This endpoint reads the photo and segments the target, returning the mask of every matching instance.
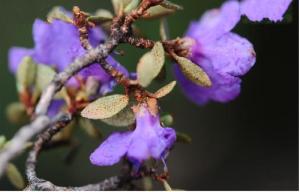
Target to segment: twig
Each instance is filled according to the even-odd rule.
[[[77,58],[62,72],[56,75],[52,81],[43,92],[39,101],[35,109],[34,120],[28,125],[21,127],[4,150],[0,154],[0,177],[2,176],[7,164],[10,160],[18,155],[22,150],[24,144],[37,134],[42,132],[54,122],[57,120],[51,119],[46,115],[49,106],[54,96],[64,85],[69,79],[83,68],[87,67],[96,61],[101,61],[105,59],[117,46],[120,42],[126,42],[125,37],[128,37],[130,32],[131,24],[145,13],[147,9],[160,3],[163,0],[143,0],[141,4],[138,9],[132,11],[132,13],[126,16],[120,15],[114,18],[112,22],[110,35],[104,44],[99,45],[95,48],[88,49],[86,53],[82,56]],[[123,76],[116,74],[115,77],[120,79],[123,83],[125,82]]]
[[[97,190],[113,190],[118,188],[123,178],[117,176],[107,179],[101,182],[95,184],[91,184],[79,187],[67,187],[57,186],[49,181],[42,179],[38,178],[36,174],[36,170],[37,158],[43,147],[50,141],[53,136],[67,125],[73,118],[69,115],[61,115],[56,123],[51,126],[47,131],[40,135],[35,143],[33,148],[30,152],[26,164],[26,173],[29,184],[25,190],[45,190],[52,191],[61,190],[59,191],[66,190],[84,191]]]

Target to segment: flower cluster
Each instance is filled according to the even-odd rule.
[[[204,104],[210,101],[227,102],[232,100],[239,95],[241,87],[241,76],[245,75],[255,64],[256,56],[253,46],[248,40],[232,31],[239,22],[242,16],[246,16],[252,21],[260,21],[267,18],[273,21],[280,21],[292,0],[228,0],[220,8],[207,11],[199,20],[191,23],[185,35],[180,41],[162,41],[157,43],[145,40],[136,44],[139,48],[146,42],[151,45],[152,51],[146,54],[141,58],[140,65],[137,70],[144,69],[149,70],[138,74],[147,76],[144,84],[138,81],[142,77],[131,78],[127,70],[109,55],[105,60],[111,68],[107,69],[101,67],[97,62],[83,69],[74,77],[67,82],[66,87],[70,89],[80,89],[83,83],[87,82],[89,78],[93,78],[100,86],[95,97],[87,101],[90,107],[85,114],[95,117],[106,120],[120,113],[128,104],[131,97],[135,97],[135,104],[131,111],[134,121],[128,124],[136,126],[133,130],[113,133],[91,154],[90,159],[92,164],[100,166],[108,166],[116,164],[124,157],[138,169],[143,162],[151,158],[164,161],[169,151],[173,146],[176,140],[176,133],[174,129],[162,126],[156,100],[166,95],[174,88],[175,84],[171,83],[153,94],[144,89],[161,71],[165,57],[165,51],[171,59],[182,58],[190,67],[187,71],[200,68],[207,86],[201,86],[187,77],[180,65],[174,65],[175,74],[182,89],[189,99],[200,105]],[[33,36],[35,45],[33,49],[29,49],[17,47],[12,48],[9,53],[9,68],[12,73],[16,73],[23,58],[29,56],[39,65],[51,66],[57,72],[61,72],[78,57],[84,55],[86,51],[82,46],[80,32],[74,23],[57,19],[47,22],[37,19],[33,26]],[[106,35],[99,26],[88,29],[88,41],[92,48],[106,41]],[[103,97],[108,93],[112,91],[117,81],[112,74],[108,74],[109,69],[115,70],[114,75],[120,77],[120,84],[124,85],[126,94]],[[54,99],[48,110],[48,116],[54,116],[66,104],[64,99]],[[130,23],[141,14],[146,6],[140,6],[141,11],[135,11],[131,17],[121,20]],[[172,46],[172,42],[181,42],[182,53],[189,53],[180,55]],[[165,7],[177,7],[172,4],[164,4]],[[155,99],[154,105],[150,102],[146,99]],[[192,62],[182,57],[187,55]],[[150,71],[149,63],[152,68],[155,64],[154,69]],[[71,16],[68,12],[64,11],[66,15]],[[131,43],[136,42],[133,37]],[[93,102],[96,98],[101,99]],[[142,1],[148,3],[151,1]]]

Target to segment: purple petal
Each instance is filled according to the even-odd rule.
[[[229,74],[233,76],[239,76],[243,75],[249,71],[256,61],[256,57],[254,49],[252,44],[246,39],[236,34],[232,33],[227,33],[213,43],[207,45],[202,47],[202,53],[205,57],[209,59],[211,63],[214,70],[219,73]]]
[[[47,115],[51,117],[53,117],[59,113],[65,103],[64,100],[53,100],[50,105],[48,109]]]
[[[120,160],[126,153],[128,149],[130,142],[131,142],[132,134],[131,132],[127,132],[123,133],[115,133],[110,136],[90,155],[90,160],[92,164],[100,166],[109,166],[115,164],[120,161]]]
[[[12,73],[16,73],[17,70],[20,63],[25,56],[31,56],[33,52],[31,49],[22,48],[18,47],[14,47],[9,50],[9,69]]]
[[[260,21],[266,18],[270,19],[272,21],[281,21],[283,18],[283,16],[292,1],[293,0],[245,0],[241,2],[241,13],[245,15],[252,21]]]
[[[198,22],[192,22],[186,34],[188,36],[195,39],[196,40],[201,43],[205,44],[215,40],[224,34],[228,32],[239,22],[240,18],[240,9],[239,2],[234,0],[226,2],[225,2],[220,9],[215,9],[208,11],[202,16]]]
[[[34,57],[38,63],[44,63],[42,64],[52,65],[58,68],[59,71],[62,71],[67,66],[77,57],[83,54],[85,50],[81,46],[79,39],[79,34],[75,26],[71,24],[59,20],[55,20],[50,24],[47,23],[41,20],[37,19],[34,23],[33,29],[33,33],[35,44],[35,48]]]
[[[240,82],[241,82],[239,78],[224,74],[219,74],[213,70],[211,62],[204,58],[201,58],[201,62],[200,57],[196,60],[200,61],[199,63],[209,75],[212,82],[212,87],[208,88],[198,86],[186,78],[182,73],[177,65],[175,65],[175,74],[182,89],[184,94],[192,101],[200,105],[206,104],[210,100],[221,102],[227,102],[234,99],[239,95],[240,91]]]

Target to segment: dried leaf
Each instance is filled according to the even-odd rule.
[[[131,125],[135,122],[135,117],[134,113],[129,105],[126,107],[118,113],[110,118],[102,119],[102,121],[109,125],[119,127],[125,127]]]
[[[15,165],[11,163],[10,162],[7,166],[6,173],[6,175],[11,183],[18,189],[23,189],[25,186],[24,178],[23,177]]]
[[[131,0],[131,2],[125,7],[124,11],[125,13],[129,13],[130,12],[136,8],[137,8],[141,1],[142,0]]]
[[[160,21],[160,36],[162,41],[164,41],[168,39],[169,39],[169,31],[168,24],[166,18],[162,18]]]
[[[176,84],[176,81],[172,81],[172,82],[166,85],[154,93],[155,97],[157,98],[161,98],[165,96],[171,92],[174,88]]]
[[[91,103],[81,112],[81,115],[89,119],[102,119],[111,117],[119,112],[123,109],[128,105],[129,100],[128,96],[124,95],[119,95],[115,94],[117,95],[112,95],[104,97],[102,97]]]
[[[180,5],[174,3],[167,0],[164,0],[160,5],[165,8],[175,10],[183,10],[183,7]]]
[[[176,132],[176,142],[182,143],[189,144],[193,141],[192,140],[191,136],[187,135],[189,134],[178,132]]]
[[[66,14],[61,7],[57,6],[55,7],[53,7],[47,15],[47,20],[49,23],[53,22],[54,19],[58,19],[66,22],[71,23],[73,22],[71,18],[66,15]]]
[[[36,70],[36,64],[31,57],[25,56],[18,67],[17,74],[16,73],[17,83],[17,87],[19,92],[21,92],[25,89],[29,87],[33,84],[35,80]]]
[[[152,7],[151,8],[147,10],[147,14],[146,14],[141,18],[148,19],[154,19],[163,17],[171,14],[175,12],[174,10],[165,8],[159,5]]]
[[[195,64],[188,59],[184,57],[179,57],[181,56],[174,55],[174,59],[176,60],[179,65],[181,70],[186,77],[198,85],[205,87],[209,87],[212,85],[211,81],[209,77],[204,71],[201,67]]]
[[[80,126],[87,134],[88,135],[93,138],[97,139],[101,139],[103,136],[99,129],[96,128],[91,121],[91,120],[83,118],[80,118],[79,122]]]
[[[152,50],[144,55],[143,55],[138,64],[137,68],[137,72],[138,82],[144,87],[148,86],[151,82],[160,72],[164,64],[165,60],[165,54],[163,46],[160,42],[157,42],[154,46]]]

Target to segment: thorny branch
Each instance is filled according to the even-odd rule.
[[[86,53],[82,56],[77,58],[62,72],[56,75],[52,81],[43,92],[39,101],[35,109],[35,113],[33,116],[34,120],[29,124],[20,128],[20,129],[11,140],[9,144],[0,154],[0,176],[2,176],[8,162],[19,154],[22,150],[25,143],[57,122],[59,118],[50,119],[46,114],[49,106],[54,96],[64,85],[70,78],[82,69],[97,61],[110,74],[121,84],[125,86],[135,84],[130,79],[126,78],[120,73],[104,62],[106,57],[121,43],[127,43],[140,48],[152,48],[154,44],[153,40],[141,39],[135,39],[131,32],[131,27],[132,23],[141,17],[151,7],[157,5],[163,1],[161,0],[143,0],[138,8],[127,15],[119,15],[114,18],[112,22],[110,34],[108,38],[104,43],[99,45],[95,48],[90,47],[85,40],[87,39],[85,27],[90,27],[85,24],[77,23],[82,31],[80,38],[84,47],[87,49]],[[166,52],[177,52],[174,47],[179,47],[173,41],[162,42]],[[81,11],[74,9],[74,16],[81,16],[75,14]]]

